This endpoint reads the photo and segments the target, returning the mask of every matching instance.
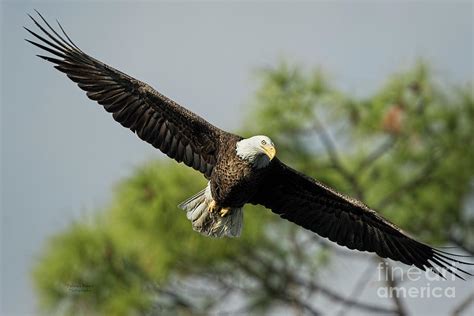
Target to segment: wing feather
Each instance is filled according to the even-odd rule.
[[[285,165],[278,160],[274,159],[267,176],[251,203],[263,205],[284,218],[335,242],[340,245],[363,251],[374,252],[384,258],[389,258],[410,265],[414,265],[423,270],[429,269],[443,277],[440,268],[461,278],[460,272],[471,275],[471,273],[462,269],[457,265],[473,265],[471,263],[455,259],[455,254],[446,253],[415,240],[399,228],[359,201],[343,195],[335,191],[321,183],[298,172]]]
[[[26,40],[32,44],[56,57],[37,55],[41,58],[54,64],[56,69],[64,73],[82,89],[90,99],[95,101],[102,105],[106,111],[112,113],[113,118],[122,125],[136,133],[141,139],[149,143],[177,161],[185,164],[201,172],[209,179],[216,161],[222,138],[229,134],[217,128],[158,92],[148,85],[125,74],[91,57],[78,48],[64,31],[62,26],[58,23],[64,38],[37,12],[39,16],[45,25],[43,26],[31,16],[30,17],[43,34],[43,36],[29,29],[24,28],[39,41]]]

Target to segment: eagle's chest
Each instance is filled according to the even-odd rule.
[[[252,168],[250,164],[234,155],[229,155],[229,159],[226,159],[218,163],[215,168],[211,180],[211,190],[213,198],[219,206],[226,207],[240,207],[247,203],[257,190],[262,178],[263,171]]]

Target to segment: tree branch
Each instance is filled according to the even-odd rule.
[[[350,183],[355,195],[359,199],[363,199],[363,192],[357,180],[354,175],[345,168],[342,163],[338,152],[335,144],[332,140],[329,134],[322,123],[321,123],[317,117],[314,117],[314,121],[312,129],[317,133],[326,150],[328,154],[333,167],[340,173],[343,178],[344,178]]]
[[[458,316],[462,314],[470,305],[474,303],[474,292],[473,292],[465,298],[453,311],[452,314],[452,316]]]
[[[395,279],[392,273],[391,265],[384,259],[382,258],[378,258],[379,260],[382,264],[383,268],[387,273],[385,274],[387,277],[385,281],[387,287],[390,290],[398,287],[398,283]],[[391,295],[392,300],[396,309],[396,311],[397,315],[402,316],[407,315],[407,313],[404,305],[401,299],[396,295]]]
[[[260,276],[250,264],[241,260],[237,261],[239,265],[244,271],[260,277],[258,281],[264,282],[263,286],[268,290],[270,294],[275,295],[275,291],[282,299],[281,295],[284,294],[295,299],[297,303],[303,302],[304,304],[308,304],[298,298],[288,293],[289,285],[292,284],[297,285],[311,292],[319,292],[330,299],[338,302],[344,305],[353,307],[370,312],[389,314],[393,314],[397,312],[396,310],[390,309],[380,306],[359,302],[350,298],[346,298],[335,292],[312,281],[307,281],[302,279],[295,273],[293,273],[285,269],[280,269],[276,267],[270,262],[254,252],[248,255],[253,257],[256,263],[261,264],[271,277],[276,275],[286,281],[287,285],[283,289],[279,288],[275,288],[272,284],[268,283],[268,278]]]
[[[391,149],[393,148],[396,143],[398,139],[398,138],[395,137],[391,135],[390,137],[366,157],[359,165],[357,169],[357,173],[359,173],[363,171],[367,168],[374,164],[376,160],[383,156],[385,154]]]
[[[306,282],[296,277],[292,280],[296,283],[315,292],[319,292],[328,297],[329,299],[337,301],[342,304],[346,306],[356,307],[356,308],[371,312],[384,313],[389,314],[393,314],[397,311],[390,309],[380,306],[359,302],[356,300],[344,297],[331,290],[313,282]]]
[[[252,264],[248,264],[248,262],[241,260],[234,260],[244,272],[251,275],[259,282],[272,298],[280,300],[289,303],[295,304],[302,307],[307,310],[310,314],[315,316],[321,314],[306,302],[288,291],[288,287],[280,288],[271,283],[271,275],[277,275],[288,276],[287,271],[276,271],[274,266],[264,263],[264,260],[257,261]],[[264,275],[261,275],[261,271],[258,271],[254,265],[260,263],[264,268]],[[256,254],[254,253],[249,255],[249,257]]]
[[[350,295],[349,296],[353,301],[357,301],[360,296],[367,285],[370,279],[370,277],[374,272],[373,261],[370,261],[368,265],[353,288]],[[347,304],[337,315],[342,316],[349,312],[353,304]]]
[[[385,196],[378,204],[378,209],[382,209],[386,207],[394,201],[395,201],[408,191],[415,188],[431,179],[431,174],[437,166],[438,159],[432,159],[423,169],[419,174],[400,186],[395,190]]]
[[[449,235],[449,241],[456,245],[456,246],[460,248],[471,255],[474,256],[474,248],[470,246],[463,240],[457,237],[451,235],[450,237]]]

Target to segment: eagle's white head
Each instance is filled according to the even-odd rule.
[[[250,162],[254,167],[258,168],[262,168],[267,166],[276,154],[276,150],[273,143],[269,137],[262,135],[257,135],[237,142],[236,149],[237,155],[241,158],[245,160]]]

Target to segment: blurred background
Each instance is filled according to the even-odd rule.
[[[397,1],[269,3],[250,2],[22,1],[1,1],[1,213],[1,315],[66,314],[102,315],[223,314],[364,315],[368,314],[467,315],[474,313],[474,281],[409,280],[403,272],[388,280],[380,274],[380,260],[371,254],[348,251],[284,221],[262,208],[246,207],[243,236],[239,239],[213,240],[194,233],[183,212],[175,206],[205,185],[202,176],[168,159],[115,122],[102,108],[89,100],[71,81],[35,56],[40,51],[23,40],[27,35],[22,26],[34,27],[27,15],[37,9],[51,22],[58,18],[71,37],[85,52],[145,82],[220,127],[247,136],[263,132],[275,141],[280,157],[294,167],[350,195],[355,195],[421,240],[440,246],[455,246],[454,252],[474,255],[473,134],[473,3],[469,1]],[[406,290],[427,288],[428,295],[384,295],[389,287]],[[405,273],[409,268],[389,261],[381,267],[401,267]]]

